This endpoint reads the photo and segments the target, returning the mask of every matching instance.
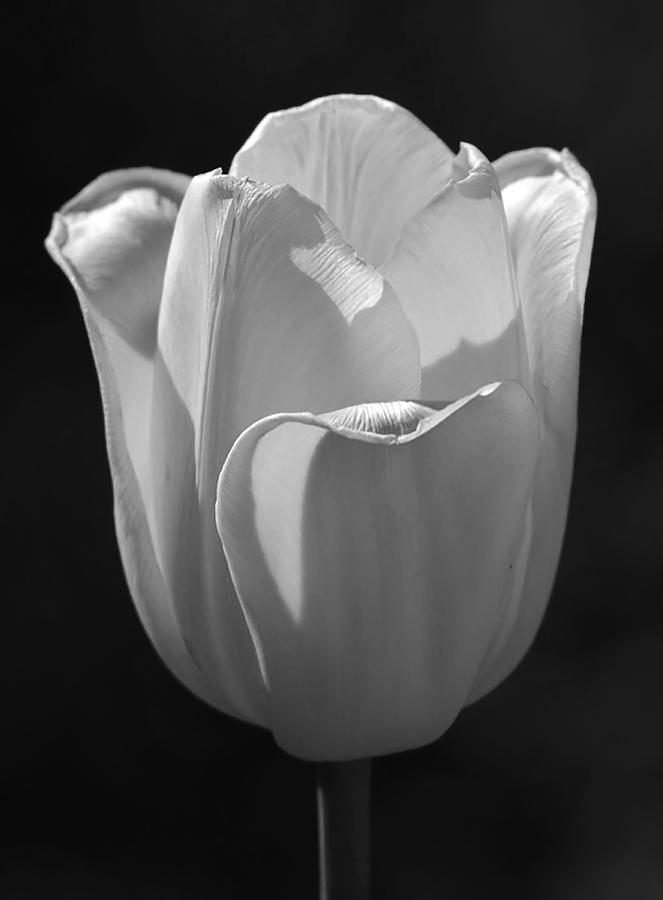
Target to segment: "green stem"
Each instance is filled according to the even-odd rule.
[[[320,900],[370,900],[370,785],[371,763],[370,758],[355,761],[338,763],[322,763],[317,766],[317,795],[320,883]]]

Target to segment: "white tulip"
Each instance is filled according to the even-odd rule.
[[[490,162],[470,144],[455,155],[404,108],[374,97],[340,95],[267,116],[235,157],[229,176],[217,171],[194,178],[146,168],[110,173],[95,180],[57,214],[46,246],[73,282],[84,314],[101,383],[119,543],[130,589],[146,630],[168,666],[193,692],[223,711],[271,729],[280,745],[296,756],[318,760],[350,759],[412,748],[438,738],[465,705],[493,688],[516,666],[534,637],[551,590],[565,526],[574,452],[580,335],[595,216],[595,197],[589,177],[567,150],[527,149]]]

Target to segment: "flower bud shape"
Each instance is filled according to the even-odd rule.
[[[551,591],[565,526],[574,454],[580,335],[595,217],[595,197],[589,177],[570,153],[538,148],[508,154],[492,164],[474,147],[464,143],[456,156],[408,111],[374,96],[337,95],[267,116],[236,155],[228,175],[218,170],[193,178],[161,170],[134,169],[102,175],[56,213],[46,247],[72,282],[83,312],[101,385],[118,539],[128,584],[142,622],[165,663],[192,692],[225,713],[268,728],[286,751],[309,760],[344,760],[414,748],[440,737],[463,707],[492,689],[513,670],[532,642]]]

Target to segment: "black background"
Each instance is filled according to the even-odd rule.
[[[376,762],[374,780],[375,896],[385,900],[504,897],[532,900],[650,900],[663,896],[663,459],[661,335],[661,28],[651,3],[405,3],[370,7],[349,2],[265,5],[241,2],[15,4],[4,29],[5,146],[15,153],[4,171],[3,314],[3,510],[6,523],[0,655],[0,895],[7,900],[77,898],[313,898],[316,890],[315,829],[311,767],[282,755],[267,733],[234,722],[194,701],[162,666],[140,627],[124,582],[113,530],[111,493],[97,384],[79,310],[69,285],[41,248],[52,212],[101,171],[129,165],[153,165],[193,173],[224,166],[264,113],[329,93],[370,92],[395,100],[414,112],[453,147],[468,139],[491,157],[528,145],[570,146],[593,176],[600,204],[583,339],[577,460],[568,531],[556,587],[536,645],[513,676],[459,719],[444,737],[429,748]]]

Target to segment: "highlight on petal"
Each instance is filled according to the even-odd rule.
[[[501,183],[517,277],[522,299],[524,320],[536,399],[549,427],[566,433],[566,416],[557,407],[567,399],[570,390],[575,397],[580,330],[596,215],[596,199],[590,177],[567,149],[559,153],[545,148],[509,154],[496,162],[495,167]]]
[[[404,224],[439,191],[451,175],[452,153],[435,135],[410,113],[398,105],[375,96],[342,94],[315,100],[302,106],[272,113],[266,116],[236,155],[230,171],[232,175],[246,176],[271,184],[288,183],[323,208],[345,238],[361,256],[374,265],[382,264],[394,245]]]
[[[490,381],[516,379],[527,385],[529,372],[518,289],[514,275],[507,226],[497,178],[491,165],[477,149],[464,143],[454,163],[454,177],[434,199],[407,223],[395,248],[381,270],[392,283],[420,339],[422,370],[422,396],[445,397],[461,396]]]
[[[271,187],[216,172],[194,178],[179,214],[169,256],[159,323],[159,349],[152,423],[152,478],[157,507],[157,554],[168,574],[180,626],[202,669],[211,674],[233,706],[262,721],[262,681],[242,610],[237,602],[214,524],[215,483],[229,450],[240,433],[258,419],[275,412],[301,409],[321,412],[351,403],[418,395],[420,378],[417,340],[387,280],[355,255],[320,208],[288,186]]]
[[[194,693],[211,702],[211,691],[202,674],[197,670],[179,634],[167,585],[155,556],[144,488],[147,448],[145,421],[149,422],[153,363],[150,355],[155,342],[156,320],[166,256],[176,210],[189,180],[186,176],[156,170],[142,169],[103,174],[56,214],[45,246],[72,283],[81,306],[99,378],[104,410],[106,439],[113,483],[116,527],[126,577],[143,625],[166,664]]]
[[[189,176],[149,169],[134,169],[108,173],[95,180],[67,204],[56,217],[52,237],[66,259],[71,277],[76,279],[92,308],[110,324],[127,343],[147,357],[153,354],[156,338],[157,318],[167,254],[178,208],[190,180]]]
[[[495,168],[500,180],[521,298],[531,372],[531,389],[541,415],[543,440],[532,503],[532,537],[517,614],[489,655],[475,689],[475,698],[489,691],[515,667],[529,647],[540,624],[556,572],[565,527],[575,447],[578,373],[583,308],[596,215],[596,200],[590,177],[568,150],[558,152],[544,147],[509,154],[496,161]]]
[[[252,426],[236,441],[219,478],[216,508],[217,525],[235,585],[257,647],[266,688],[269,723],[279,744],[291,754],[309,759],[342,760],[414,748],[438,738],[463,707],[511,591],[538,450],[538,415],[525,390],[516,383],[492,385],[439,411],[414,403],[381,404],[319,416],[300,414],[270,416]]]

